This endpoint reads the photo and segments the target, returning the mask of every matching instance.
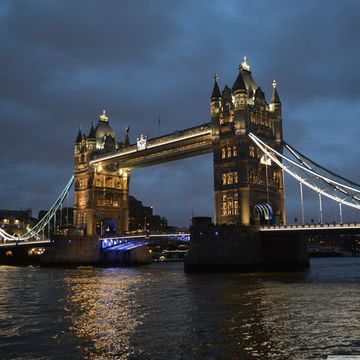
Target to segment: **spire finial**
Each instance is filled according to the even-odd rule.
[[[218,81],[219,78],[217,73],[215,73],[213,79],[216,81]]]
[[[272,85],[275,90],[277,88],[277,84],[276,80],[273,80],[273,81]]]
[[[102,115],[100,115],[100,120],[103,121],[108,121],[108,115],[107,117],[106,112],[104,108]]]
[[[245,56],[244,55],[244,59],[239,68],[244,70],[250,71],[250,67],[247,62],[247,57]]]

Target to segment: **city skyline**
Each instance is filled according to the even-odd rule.
[[[160,116],[162,134],[208,122],[210,116],[209,101],[215,72],[219,74],[221,87],[235,81],[238,65],[246,54],[256,82],[264,89],[269,102],[272,82],[276,78],[283,107],[284,138],[322,164],[356,181],[360,176],[359,171],[352,167],[359,155],[356,143],[359,90],[357,86],[360,53],[354,45],[358,28],[354,9],[359,4],[349,1],[326,6],[327,2],[294,4],[294,9],[258,2],[237,8],[237,2],[227,2],[227,7],[219,8],[215,3],[199,2],[196,8],[185,1],[170,8],[166,3],[142,4],[142,14],[137,13],[141,1],[127,8],[115,2],[108,6],[89,4],[86,14],[80,10],[85,3],[79,2],[72,6],[72,11],[49,2],[38,5],[6,1],[0,7],[2,34],[0,62],[3,69],[2,78],[0,115],[2,119],[1,148],[1,197],[2,208],[33,208],[35,212],[50,205],[73,172],[73,144],[80,124],[86,133],[105,107],[119,139],[129,125],[132,144],[141,133],[151,137],[159,135],[158,120]],[[187,225],[190,214],[213,216],[213,198],[212,155],[205,155],[132,172],[131,194],[151,205],[174,225]],[[295,191],[291,191],[287,200],[290,216],[296,216]],[[247,18],[247,13],[257,13],[257,18]],[[133,27],[135,20],[142,26]],[[204,21],[197,21],[200,13]],[[350,126],[343,126],[347,118]],[[161,187],[161,194],[153,190]]]

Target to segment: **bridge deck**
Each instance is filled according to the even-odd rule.
[[[91,165],[98,164],[104,164],[117,162],[119,166],[130,169],[143,167],[184,158],[197,155],[208,153],[212,151],[212,144],[211,135],[212,131],[210,122],[202,125],[181,131],[177,131],[171,134],[151,139],[148,140],[146,149],[142,150],[138,150],[136,145],[131,145],[109,154],[96,156],[90,163]]]
[[[336,234],[360,234],[360,223],[356,223],[338,224],[324,224],[290,225],[268,226],[264,226],[260,227],[259,231],[264,233],[279,234],[301,233],[306,234],[327,234],[331,233]]]

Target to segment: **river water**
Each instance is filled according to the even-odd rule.
[[[168,360],[185,359],[321,359],[330,354],[360,354],[360,258],[324,258],[311,260],[311,269],[303,274],[209,274],[193,275],[183,274],[182,263],[153,264],[145,267],[112,269],[89,268],[75,269],[53,269],[33,267],[0,267],[0,359],[164,359]]]

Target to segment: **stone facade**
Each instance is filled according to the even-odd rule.
[[[74,161],[75,190],[74,193],[74,225],[78,228],[83,229],[85,235],[90,236],[98,235],[100,236],[120,234],[128,230],[128,205],[129,171],[118,167],[116,163],[105,165],[91,166],[90,161],[97,155],[115,151],[123,144],[116,142],[115,135],[109,124],[108,117],[104,114],[100,118],[99,122],[95,129],[92,125],[89,135],[85,136],[80,130],[75,144]]]
[[[248,136],[249,131],[260,137],[275,149],[282,152],[282,120],[280,99],[274,81],[271,102],[267,103],[264,93],[254,80],[245,58],[232,88],[226,87],[221,93],[216,78],[210,102],[211,110],[211,122],[199,126],[152,139],[141,136],[136,144],[130,145],[127,128],[124,143],[116,143],[115,134],[109,125],[108,116],[102,114],[96,128],[92,127],[87,137],[79,131],[75,146],[75,170],[74,223],[79,228],[83,228],[86,235],[118,235],[128,230],[129,208],[129,182],[131,169],[193,156],[212,151],[214,155],[214,194],[215,224],[236,224],[240,225],[285,224],[284,183],[282,170],[266,158]]]
[[[264,93],[256,84],[252,76],[249,66],[245,58],[239,69],[239,74],[231,90],[227,85],[221,93],[215,76],[215,83],[210,103],[212,128],[214,163],[215,224],[234,224],[245,225],[267,223],[285,224],[286,219],[284,201],[284,184],[283,173],[275,164],[271,164],[247,135],[249,131],[262,138],[271,146],[279,151],[282,151],[282,127],[281,104],[274,81],[273,86],[273,92],[271,103],[267,103]]]

